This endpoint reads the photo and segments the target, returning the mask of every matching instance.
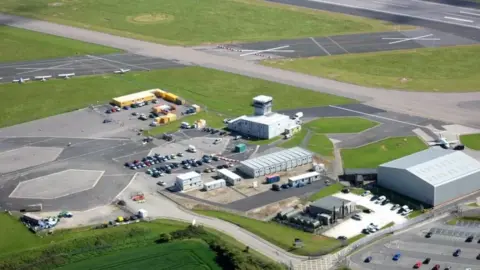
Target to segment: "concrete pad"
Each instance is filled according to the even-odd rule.
[[[202,152],[210,154],[220,154],[224,152],[228,144],[229,144],[230,138],[226,138],[224,137],[220,143],[216,144],[214,144],[215,139],[219,138],[217,137],[198,137],[194,138],[191,138],[187,140],[184,140],[178,143],[179,144],[184,145],[185,149],[188,148],[188,145],[192,145],[196,147],[199,152]]]
[[[380,213],[377,212],[369,214],[362,213],[358,214],[362,217],[362,220],[349,219],[336,226],[329,230],[324,233],[325,236],[336,238],[340,236],[344,236],[348,238],[351,238],[360,234],[361,234],[363,229],[367,227],[371,222],[380,227],[382,227],[393,221],[388,219],[388,217],[385,217]]]
[[[9,197],[14,198],[43,199],[54,199],[77,193],[83,191],[93,188],[104,174],[104,171],[84,170],[66,170],[60,172],[51,174],[26,181],[20,182],[12,192]]]
[[[20,148],[2,152],[0,154],[0,173],[7,173],[38,165],[53,161],[60,155],[63,150],[62,148],[52,147],[24,147]]]
[[[421,129],[419,128],[417,128],[412,131],[417,135],[417,136],[425,142],[427,143],[432,142],[436,139],[432,137],[431,136]]]
[[[459,135],[471,134],[480,133],[480,130],[478,129],[473,128],[461,125],[454,124],[452,125],[444,125],[443,127],[449,132]]]

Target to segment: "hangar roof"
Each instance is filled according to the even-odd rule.
[[[431,148],[381,165],[381,167],[393,168],[406,170],[427,182],[433,186],[439,186],[475,173],[480,172],[480,162],[466,154],[460,151],[449,150],[437,148]]]

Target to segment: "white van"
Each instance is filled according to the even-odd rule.
[[[380,196],[375,202],[375,204],[379,204],[385,200],[386,200],[386,197],[384,196]]]
[[[197,152],[196,151],[196,150],[195,146],[191,145],[189,145],[187,151],[193,153]]]

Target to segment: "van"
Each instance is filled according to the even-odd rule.
[[[196,153],[197,151],[198,150],[194,147],[196,146],[190,145],[189,144],[187,151],[191,153]]]

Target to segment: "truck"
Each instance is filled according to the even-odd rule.
[[[280,181],[280,176],[278,175],[268,175],[270,176],[266,176],[266,183],[269,184],[275,183]]]
[[[196,153],[197,151],[195,147],[196,146],[190,145],[189,144],[187,151],[192,153]]]
[[[301,119],[299,118],[303,117],[303,112],[297,112],[295,115],[291,116],[292,117],[290,118],[295,120],[296,119]]]

